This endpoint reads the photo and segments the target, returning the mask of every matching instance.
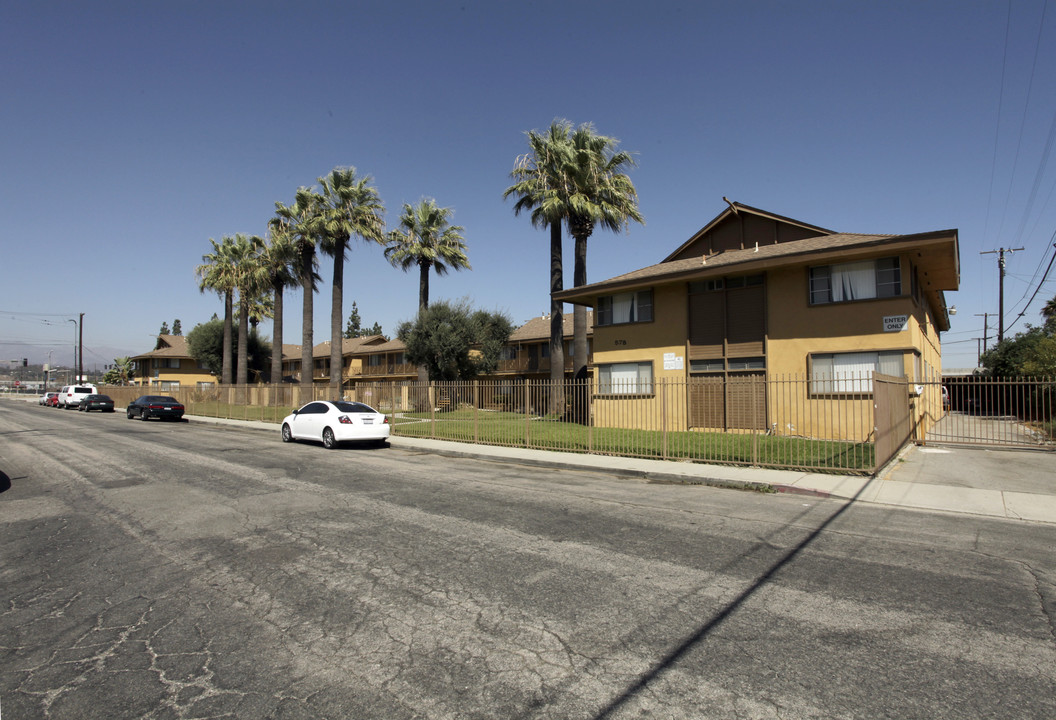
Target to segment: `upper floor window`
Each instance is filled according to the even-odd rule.
[[[893,257],[816,267],[810,268],[810,301],[811,305],[877,298],[894,297],[901,295],[901,272],[899,258]]]
[[[622,293],[598,298],[597,317],[598,326],[642,322],[648,322],[653,320],[652,290],[642,290],[635,292]]]

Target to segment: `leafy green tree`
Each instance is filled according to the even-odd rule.
[[[170,330],[167,322],[163,321],[163,322],[158,332],[159,335],[166,335],[170,334]]]
[[[368,337],[376,335],[380,335],[384,336],[380,323],[375,322],[373,326],[368,328],[362,327],[362,323],[361,316],[358,310],[357,304],[354,300],[343,337],[347,338]]]
[[[347,322],[345,331],[343,335],[344,338],[355,338],[360,336],[361,328],[361,317],[356,303],[354,300],[352,304],[352,309]]]
[[[986,374],[996,377],[1014,377],[1018,376],[1039,377],[1047,377],[1056,376],[1056,296],[1041,309],[1040,313],[1044,322],[1041,327],[1027,326],[1027,330],[1017,334],[1014,338],[1006,339],[982,355],[981,361]]]
[[[221,383],[230,385],[232,378],[232,355],[230,350],[231,344],[234,295],[236,287],[236,276],[235,261],[232,254],[233,238],[224,235],[219,243],[210,238],[213,251],[202,256],[204,263],[196,268],[196,275],[199,279],[199,289],[203,293],[211,289],[224,299],[224,322],[223,326],[225,341],[223,345],[224,351],[221,370]]]
[[[316,198],[316,210],[321,230],[320,250],[334,259],[332,285],[330,383],[332,396],[340,396],[342,384],[342,353],[343,275],[347,249],[352,238],[357,237],[380,245],[384,243],[384,207],[370,176],[357,178],[355,167],[334,168],[326,177],[317,179],[323,190]]]
[[[284,242],[291,243],[296,259],[293,266],[293,272],[302,290],[302,330],[300,387],[305,396],[312,391],[313,379],[313,319],[314,305],[313,301],[318,279],[316,250],[321,238],[319,217],[316,211],[316,196],[310,188],[302,187],[296,191],[293,203],[288,206],[276,201],[276,216],[268,223],[273,237],[281,236]]]
[[[189,353],[215,376],[222,368],[225,349],[223,322],[215,318],[205,323],[200,323],[190,330],[186,337]],[[254,329],[247,334],[247,367],[251,373],[258,375],[266,369],[271,350],[269,345]],[[235,356],[235,349],[229,347],[228,352]],[[231,346],[231,340],[226,345]]]
[[[1047,327],[1029,327],[1026,331],[1019,333],[1012,339],[1006,339],[982,355],[981,361],[987,375],[995,377],[1047,377],[1056,376],[1056,334]]]
[[[472,310],[466,300],[455,303],[440,301],[432,304],[418,314],[414,321],[407,321],[400,324],[397,335],[406,347],[407,361],[427,368],[429,379],[433,381],[469,379],[492,370],[497,366],[502,349],[513,329],[511,320],[503,314]]]
[[[527,131],[530,152],[517,158],[511,177],[515,182],[504,191],[504,199],[515,197],[514,211],[516,215],[529,210],[532,226],[550,228],[550,253],[551,337],[550,341],[551,413],[558,415],[564,414],[564,390],[563,305],[553,295],[563,289],[562,223],[569,214],[565,201],[563,168],[568,165],[572,147],[568,139],[573,126],[566,120],[554,120],[547,132]]]
[[[180,320],[178,318],[174,320],[172,328],[172,335],[177,336],[182,336],[182,325]]]

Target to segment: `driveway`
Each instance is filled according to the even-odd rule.
[[[1056,496],[1056,454],[1048,451],[961,446],[912,446],[882,474],[883,479],[909,483]]]

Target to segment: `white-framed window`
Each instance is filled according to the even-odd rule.
[[[867,299],[893,297],[901,295],[901,271],[899,258],[891,257],[814,267],[810,268],[809,277],[810,304],[814,305]]]
[[[179,390],[180,386],[179,381],[161,381],[160,384],[162,390],[165,391]]]
[[[630,292],[598,297],[597,322],[598,326],[644,322],[649,322],[653,320],[653,307],[652,290],[642,290],[635,292]]]
[[[210,381],[199,381],[195,383],[198,390],[206,390],[215,388],[215,383]]]
[[[902,351],[877,351],[875,352],[855,352],[811,355],[812,393],[871,393],[873,388],[873,373],[878,373],[899,377],[905,376]]]
[[[597,372],[599,383],[599,394],[606,395],[640,395],[653,393],[653,365],[651,361],[641,362],[613,363],[597,365]]]

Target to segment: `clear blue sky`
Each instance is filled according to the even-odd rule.
[[[473,270],[432,279],[431,299],[469,297],[476,306],[505,311],[519,324],[549,309],[548,237],[501,199],[516,157],[526,150],[525,130],[545,128],[555,117],[593,124],[638,157],[632,175],[647,223],[619,236],[599,230],[590,240],[589,280],[597,281],[658,262],[724,208],[724,197],[841,232],[906,233],[959,228],[963,288],[947,297],[959,310],[943,340],[945,367],[973,366],[985,312],[998,312],[997,257],[979,251],[1024,246],[1007,261],[1006,328],[1025,310],[1010,334],[1039,321],[1038,308],[1056,293],[1056,267],[1030,307],[1027,302],[1050,258],[1056,225],[1056,166],[1049,165],[1056,108],[1056,8],[1035,0],[980,2],[549,2],[402,2],[16,2],[7,3],[0,26],[0,178],[2,277],[0,292],[0,357],[71,362],[74,326],[66,320],[84,312],[84,362],[90,366],[151,349],[161,323],[181,319],[185,332],[223,309],[217,296],[199,294],[194,272],[211,239],[238,232],[262,235],[275,206],[338,165],[373,175],[393,226],[403,204],[433,196],[464,228]],[[416,311],[417,277],[387,266],[378,247],[356,245],[346,266],[345,318],[356,300],[365,325],[378,321],[389,335]],[[285,342],[300,343],[300,292],[286,294]],[[315,342],[328,339],[330,286],[324,282],[316,299]],[[567,245],[566,285],[571,281],[571,244]]]

